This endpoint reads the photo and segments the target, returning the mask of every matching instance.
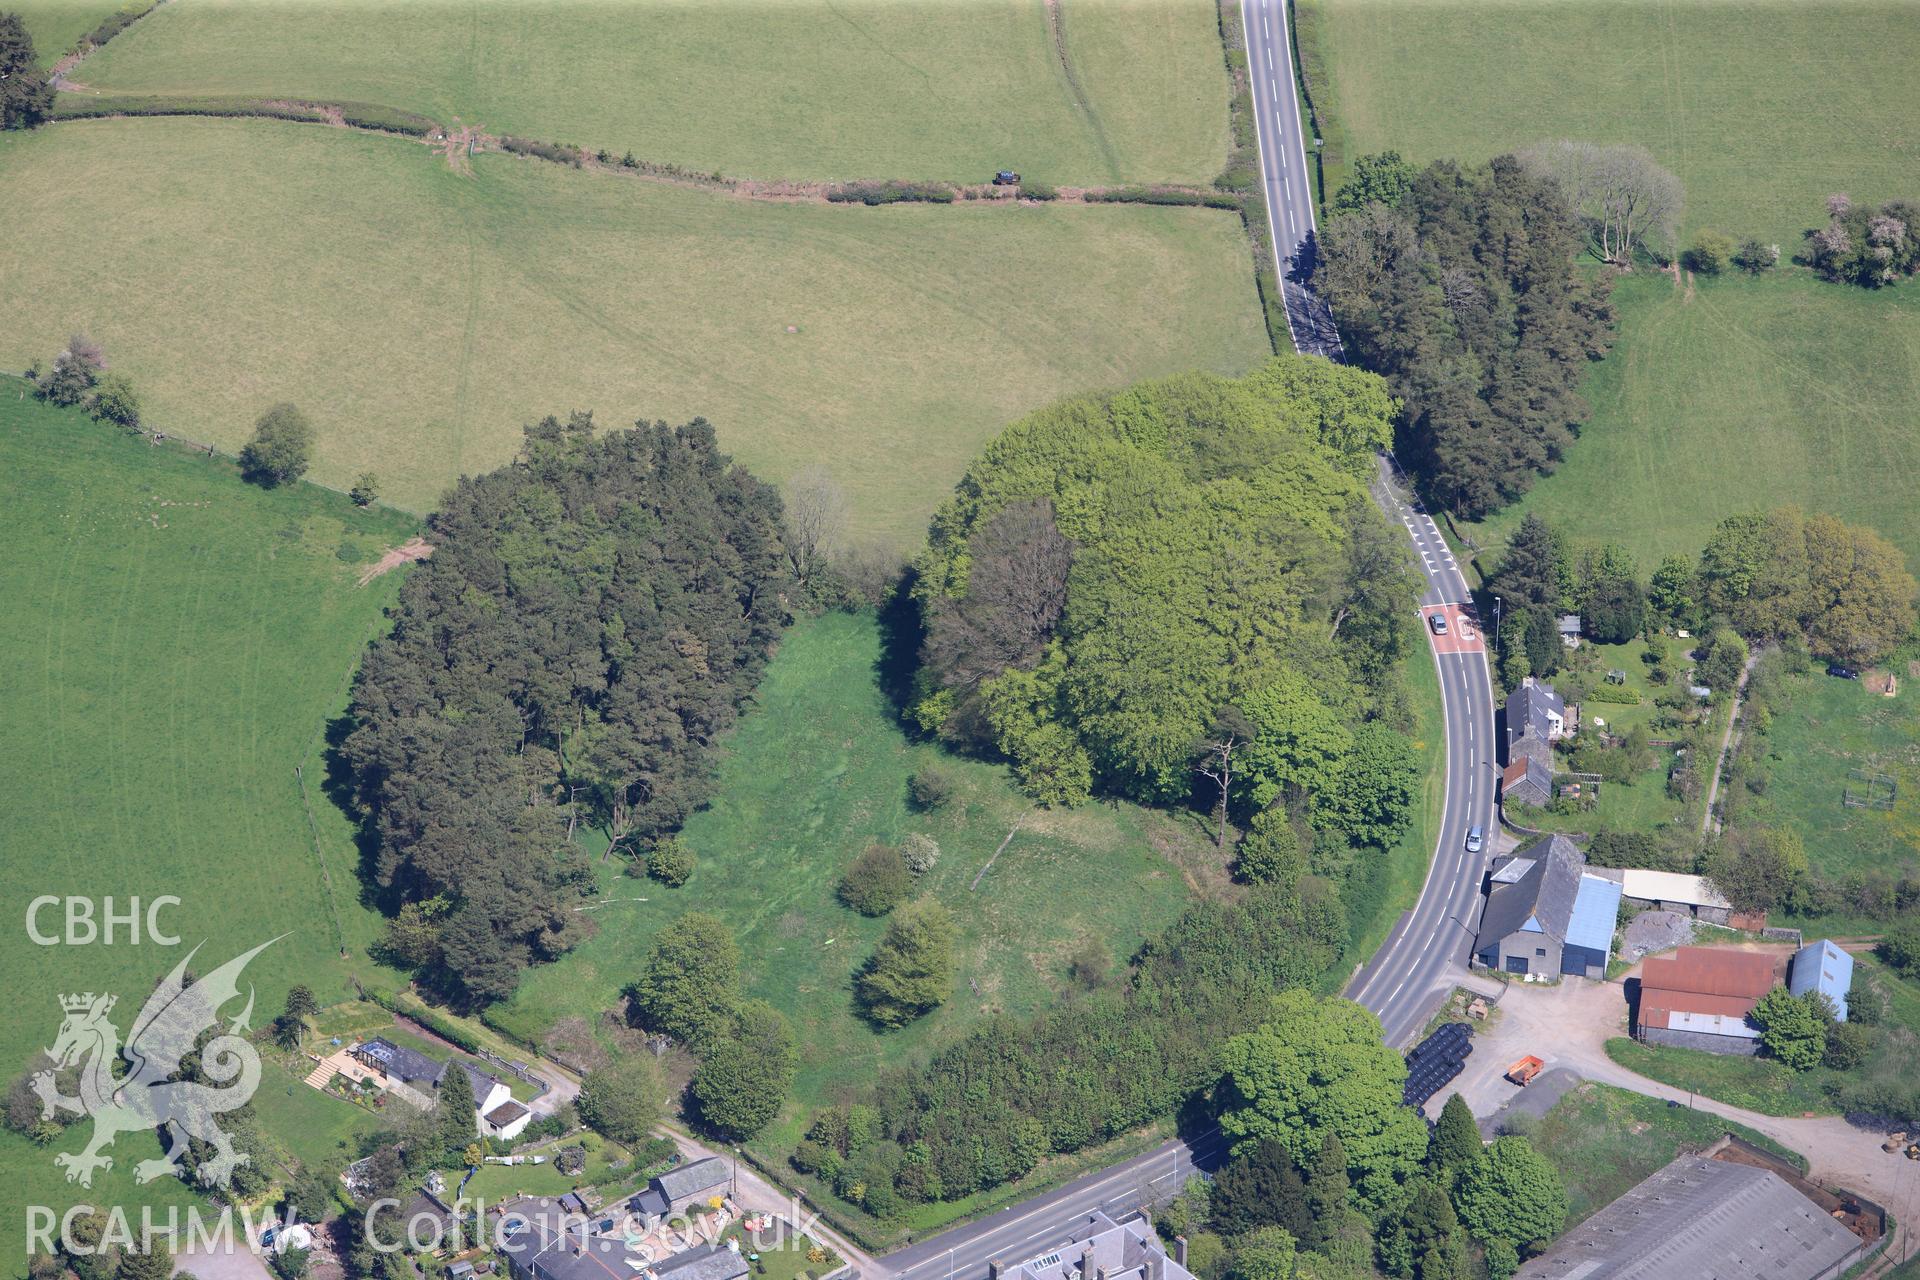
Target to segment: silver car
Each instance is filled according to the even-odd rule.
[[[1475,854],[1483,850],[1484,836],[1482,826],[1476,825],[1470,828],[1465,839],[1465,847],[1468,852]]]

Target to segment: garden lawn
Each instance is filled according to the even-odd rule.
[[[1593,416],[1556,473],[1539,481],[1528,496],[1473,531],[1482,548],[1498,549],[1526,511],[1534,511],[1580,542],[1618,542],[1635,553],[1645,574],[1666,554],[1696,555],[1721,518],[1791,503],[1872,527],[1905,551],[1911,569],[1920,569],[1920,505],[1913,501],[1913,478],[1920,473],[1920,432],[1914,429],[1913,405],[1920,400],[1920,286],[1872,292],[1826,284],[1797,269],[1770,277],[1697,280],[1691,299],[1667,277],[1643,271],[1616,287],[1619,327],[1612,355],[1593,367],[1584,389]]]
[[[248,969],[257,1027],[277,1013],[289,984],[305,982],[324,1002],[346,994],[348,974],[375,975],[364,953],[380,921],[359,902],[351,824],[313,788],[318,857],[293,770],[300,763],[316,785],[324,723],[345,706],[348,675],[398,587],[399,573],[357,587],[361,567],[413,533],[414,522],[391,512],[355,510],[344,498],[302,485],[267,493],[241,483],[229,464],[166,449],[27,397],[19,381],[0,379],[0,592],[10,606],[0,613],[0,758],[17,764],[0,775],[0,899],[20,907],[39,895],[151,900],[162,894],[181,898],[160,920],[182,945],[35,946],[16,917],[0,944],[0,961],[18,1010],[0,1026],[0,1070],[10,1080],[59,1028],[61,992],[117,992],[114,1022],[125,1032],[153,984],[196,948],[198,973],[276,937]],[[129,1171],[157,1148],[149,1135],[122,1137],[114,1149],[115,1167],[88,1192],[64,1182],[48,1151],[0,1133],[0,1162],[10,1173],[0,1204],[0,1251],[18,1250],[23,1204],[179,1202],[188,1194],[169,1180],[135,1189]],[[77,1149],[88,1129],[82,1122],[55,1149]],[[289,1145],[312,1150],[308,1136],[296,1132]]]
[[[1843,189],[1866,201],[1913,195],[1920,142],[1908,123],[1920,110],[1920,26],[1903,0],[1848,0],[1819,4],[1738,0],[1673,5],[1636,0],[1327,0],[1325,28],[1336,115],[1357,153],[1393,147],[1418,162],[1444,157],[1479,160],[1536,142],[1560,137],[1642,144],[1687,184],[1687,228],[1710,226],[1779,243],[1790,254],[1802,228],[1823,224],[1825,195]]]
[[[658,927],[688,911],[709,911],[729,923],[742,948],[745,994],[770,1001],[792,1018],[801,1057],[795,1096],[804,1109],[874,1079],[881,1068],[923,1057],[991,1012],[1030,1013],[1052,1002],[1067,984],[1067,958],[1082,944],[1096,939],[1116,965],[1178,914],[1188,897],[1179,869],[1148,843],[1148,812],[1115,803],[1057,811],[1037,810],[1011,787],[1004,768],[956,759],[905,738],[875,680],[880,635],[872,618],[830,613],[790,629],[748,713],[731,738],[710,808],[690,818],[682,834],[698,860],[690,882],[674,890],[603,867],[606,905],[593,913],[600,934],[558,962],[529,971],[514,998],[488,1015],[502,1029],[535,1041],[563,1017],[597,1018],[635,977]],[[874,1031],[852,1010],[852,976],[871,954],[887,922],[858,915],[837,901],[834,890],[843,868],[870,842],[898,843],[917,830],[939,841],[940,859],[920,887],[950,907],[959,931],[956,990],[946,1005],[897,1032]],[[937,761],[960,780],[955,800],[930,815],[908,809],[908,775]],[[801,1112],[791,1106],[761,1142],[780,1153],[799,1136]],[[1021,828],[994,858],[1015,823]]]
[[[1585,1082],[1564,1096],[1542,1119],[1530,1137],[1533,1144],[1558,1170],[1569,1198],[1568,1230],[1575,1226],[1682,1153],[1703,1149],[1730,1131],[1747,1141],[1788,1159],[1804,1170],[1805,1159],[1755,1131],[1699,1110],[1669,1107],[1665,1102],[1611,1086]]]
[[[1908,662],[1920,657],[1920,648],[1909,645],[1884,665],[1898,674],[1900,695],[1890,699],[1871,693],[1863,682],[1828,677],[1820,665],[1786,679],[1787,699],[1771,720],[1768,737],[1772,762],[1765,793],[1743,798],[1743,824],[1786,827],[1800,834],[1813,869],[1836,878],[1858,870],[1897,873],[1914,863],[1920,838],[1920,686],[1910,678]],[[1888,775],[1898,788],[1892,809],[1847,807],[1842,800],[1848,789],[1864,793],[1866,784],[1850,775],[1856,769]],[[1856,922],[1859,930],[1876,934],[1886,925],[1864,920]],[[1856,928],[1855,923],[1827,922],[1827,927]]]
[[[1211,180],[1225,163],[1228,94],[1213,0],[1063,0],[1067,48],[1087,101],[1083,109],[1058,58],[1042,0],[778,0],[705,4],[674,0],[612,6],[585,0],[297,4],[276,0],[194,0],[161,8],[87,62],[78,79],[104,90],[370,101],[507,133],[633,153],[646,160],[761,179],[909,178],[984,182],[1000,167],[1058,184]]]
[[[143,119],[70,123],[0,139],[0,175],[9,221],[0,261],[14,304],[0,312],[0,368],[52,357],[74,327],[89,328],[138,387],[152,419],[168,429],[236,450],[263,409],[283,398],[305,406],[319,431],[313,477],[342,488],[371,468],[390,502],[426,511],[449,482],[511,460],[527,420],[591,408],[605,426],[706,415],[737,459],[776,482],[813,463],[828,467],[850,495],[855,536],[909,549],[980,445],[1009,421],[1062,396],[1199,366],[1237,374],[1269,352],[1239,221],[1230,211],[1109,206],[962,205],[882,208],[754,201],[500,155],[482,155],[468,178],[415,143],[308,125],[258,121]]]
[[[543,1154],[547,1161],[540,1165],[482,1165],[468,1183],[464,1195],[496,1205],[520,1195],[556,1197],[576,1188],[601,1184],[631,1162],[631,1155],[624,1147],[601,1138],[599,1134],[587,1133],[528,1149],[520,1154]],[[554,1167],[555,1156],[562,1148],[578,1144],[586,1149],[586,1163],[580,1174],[563,1175]],[[449,1186],[456,1186],[464,1175],[464,1165],[445,1172]]]

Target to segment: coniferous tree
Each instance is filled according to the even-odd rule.
[[[0,129],[29,129],[43,122],[51,112],[54,92],[38,64],[34,43],[21,17],[15,13],[0,11]]]

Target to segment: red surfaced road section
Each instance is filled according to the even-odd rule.
[[[1480,653],[1485,651],[1485,645],[1477,622],[1459,604],[1448,604],[1422,607],[1421,612],[1424,626],[1428,628],[1429,638],[1438,654]],[[1435,615],[1445,616],[1449,629],[1445,635],[1433,635],[1430,618]]]

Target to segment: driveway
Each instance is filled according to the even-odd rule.
[[[1528,1054],[1540,1057],[1548,1070],[1566,1069],[1590,1080],[1681,1103],[1738,1122],[1807,1157],[1811,1179],[1829,1187],[1851,1189],[1886,1207],[1896,1220],[1895,1236],[1884,1257],[1898,1257],[1910,1225],[1920,1225],[1920,1162],[1881,1151],[1881,1131],[1857,1128],[1838,1116],[1774,1117],[1743,1110],[1643,1077],[1613,1062],[1604,1051],[1607,1039],[1628,1033],[1623,979],[1638,976],[1637,965],[1616,982],[1600,983],[1569,979],[1557,986],[1509,985],[1497,1005],[1497,1016],[1488,1026],[1475,1029],[1474,1050],[1455,1085],[1477,1117],[1486,1117],[1523,1091],[1499,1078],[1511,1061]],[[1432,1101],[1430,1109],[1436,1116],[1448,1090]]]

